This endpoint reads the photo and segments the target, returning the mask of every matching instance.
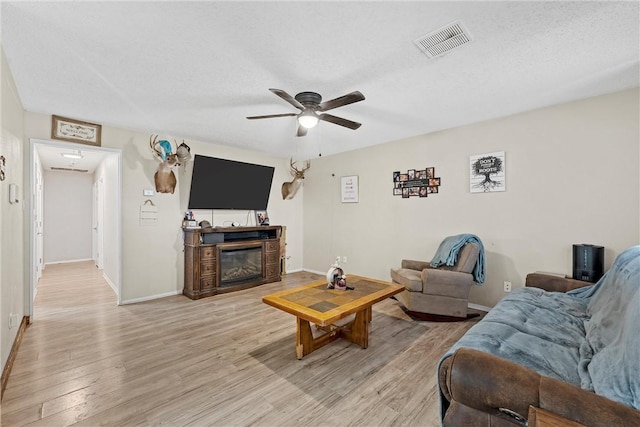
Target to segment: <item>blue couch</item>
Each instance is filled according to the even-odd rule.
[[[626,250],[617,257],[611,268],[597,284],[573,289],[586,283],[548,275],[533,274],[527,275],[527,287],[515,291],[504,298],[476,325],[467,332],[443,357],[439,366],[442,425],[515,425],[524,423],[530,406],[543,408],[564,418],[588,425],[640,425],[640,245]]]

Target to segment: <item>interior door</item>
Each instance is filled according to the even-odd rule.
[[[33,268],[34,268],[34,275],[35,287],[42,276],[42,271],[44,268],[44,238],[43,231],[44,227],[43,212],[43,204],[44,190],[42,180],[42,170],[38,162],[35,171],[35,191],[33,203],[33,227],[35,234],[35,256]]]
[[[102,177],[98,181],[94,182],[93,191],[93,235],[92,244],[93,258],[98,269],[103,269],[103,225],[102,227],[104,216],[104,183]]]
[[[98,192],[97,188],[98,184],[95,180],[93,184],[92,199],[92,258],[97,265],[97,252],[98,254],[97,245],[97,229],[98,225],[97,216],[97,210],[98,200],[97,202]]]
[[[36,167],[35,176],[36,183],[35,187],[34,214],[35,244],[36,259],[35,260],[35,281],[37,282],[42,275],[42,271],[44,267],[43,254],[43,197],[44,193],[42,172],[40,167]]]

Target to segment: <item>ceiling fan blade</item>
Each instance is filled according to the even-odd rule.
[[[297,132],[297,136],[299,137],[306,136],[308,129],[298,124]]]
[[[257,119],[274,118],[281,117],[298,116],[297,115],[296,113],[284,113],[282,114],[265,115],[259,116],[251,116],[245,118],[252,120]]]
[[[339,107],[353,103],[361,101],[365,99],[364,95],[360,91],[355,91],[348,94],[325,102],[321,103],[317,111],[327,111]]]
[[[319,120],[327,121],[354,130],[358,129],[361,125],[361,123],[356,122],[339,117],[328,114],[319,114]]]
[[[305,107],[293,97],[283,90],[279,89],[270,88],[269,90],[273,93],[280,97],[295,107],[301,110],[305,110]]]

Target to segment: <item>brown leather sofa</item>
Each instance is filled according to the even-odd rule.
[[[442,393],[449,403],[443,421],[443,426],[521,426],[525,424],[530,406],[541,408],[558,415],[567,420],[571,420],[587,426],[620,427],[626,426],[635,427],[640,426],[640,412],[634,409],[593,393],[555,379],[539,375],[534,371],[502,358],[469,348],[461,348],[441,364],[439,374]]]
[[[574,421],[587,426],[640,426],[640,412],[630,407],[556,379],[540,375],[534,371],[513,362],[491,354],[469,348],[462,347],[457,349],[452,356],[444,359],[440,365],[438,375],[441,396],[442,426],[519,426],[526,425],[530,407],[541,408],[556,415],[561,419]],[[570,279],[534,273],[527,276],[526,286],[540,287],[546,290],[563,292],[590,284]]]

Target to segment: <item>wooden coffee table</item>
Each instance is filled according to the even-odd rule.
[[[295,315],[297,328],[296,337],[296,354],[298,359],[339,338],[343,338],[357,344],[366,349],[368,345],[369,324],[372,318],[372,305],[404,290],[404,286],[397,284],[356,276],[350,274],[347,278],[347,285],[355,290],[343,290],[327,289],[326,281],[321,281],[279,292],[263,297],[263,302],[291,314]],[[335,325],[337,321],[346,317],[355,313],[355,319],[341,326]],[[315,324],[317,328],[325,332],[314,338],[311,329],[310,322]]]

